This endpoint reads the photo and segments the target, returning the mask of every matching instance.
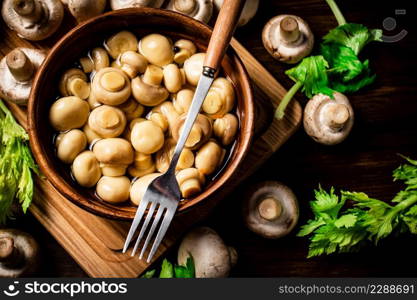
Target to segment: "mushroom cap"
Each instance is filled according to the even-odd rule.
[[[99,135],[105,138],[111,138],[119,136],[123,133],[127,123],[125,115],[121,110],[115,107],[107,105],[102,105],[92,110],[89,116],[88,120],[88,124],[91,129]]]
[[[255,233],[263,237],[271,239],[276,239],[286,235],[294,228],[298,221],[299,214],[297,198],[291,189],[279,182],[271,181],[267,181],[255,185],[250,188],[246,194],[243,209],[243,214],[246,226]]]
[[[166,88],[159,85],[158,86],[145,83],[140,77],[137,77],[132,80],[132,93],[135,99],[141,104],[145,106],[156,106],[163,102],[169,97],[169,93]]]
[[[149,7],[160,8],[164,2],[166,0],[110,0],[110,3],[112,10],[116,10],[121,9],[133,7],[141,7],[145,6]]]
[[[172,95],[172,102],[175,108],[179,115],[180,114],[187,113],[192,102],[194,95],[194,91],[191,89],[186,88],[179,91],[174,95]]]
[[[262,38],[264,46],[269,53],[276,59],[285,63],[294,64],[310,54],[313,48],[314,42],[314,36],[308,24],[300,17],[293,15],[278,15],[270,20],[265,26],[262,33]],[[299,28],[294,30],[294,32],[299,32],[297,40],[288,43],[282,35],[281,25],[281,21],[290,19],[295,20]]]
[[[172,41],[163,35],[154,33],[155,34],[150,34],[142,38],[139,43],[139,51],[150,63],[160,67],[167,65],[173,62],[174,56]]]
[[[128,31],[122,31],[115,34],[108,39],[106,41],[105,45],[108,52],[113,59],[118,59],[121,54],[128,51],[132,51],[136,52],[138,49],[138,41],[135,35]]]
[[[13,2],[16,0],[3,0],[2,9],[2,15],[5,22],[10,29],[17,32],[19,36],[25,39],[33,41],[37,41],[45,39],[52,35],[59,27],[62,22],[64,15],[64,8],[61,1],[55,0],[35,0],[36,5],[40,5],[40,9],[44,10],[40,19],[35,22],[18,14],[13,7]],[[48,20],[44,20],[46,16]]]
[[[134,51],[128,50],[130,51],[125,51],[120,57],[120,62],[121,68],[129,77],[133,79],[139,73],[144,73],[146,70],[148,63],[145,57],[142,55]]]
[[[101,103],[109,105],[119,105],[128,100],[131,94],[131,85],[129,77],[121,70],[116,68],[108,67],[100,70],[96,73],[93,79],[91,92],[94,96],[95,100]]]
[[[235,91],[232,83],[228,79],[221,77],[217,77],[212,84],[202,105],[202,110],[209,116],[214,119],[223,117],[227,113],[233,109],[235,101]]]
[[[82,127],[87,121],[90,109],[89,105],[86,101],[74,96],[70,96],[61,98],[54,102],[50,108],[49,117],[50,122],[54,129],[58,131],[64,131],[76,128]]]
[[[202,145],[209,140],[212,134],[212,123],[210,119],[206,116],[202,114],[198,114],[197,118],[195,122],[188,138],[185,146],[193,150],[198,149]],[[187,115],[183,113],[176,121],[173,125],[172,130],[172,137],[177,141],[178,141],[180,134],[182,128],[185,122]]]
[[[60,160],[68,164],[72,163],[79,153],[84,150],[87,144],[87,138],[84,132],[78,129],[73,129],[69,131],[60,135],[60,139],[58,140],[57,151],[57,155]]]
[[[308,102],[304,110],[304,128],[307,134],[315,140],[316,142],[327,145],[334,145],[340,143],[345,140],[351,131],[354,123],[354,111],[347,97],[341,93],[335,92],[333,99],[326,95],[320,94],[315,96],[310,100]]]
[[[198,278],[219,278],[228,276],[232,266],[232,257],[228,247],[227,247],[222,239],[213,229],[206,227],[200,227],[193,230],[186,235],[182,241],[179,247],[177,259],[179,265],[185,265],[188,257],[192,257],[194,261],[196,276]]]
[[[67,4],[70,11],[72,15],[76,18],[77,22],[82,22],[86,20],[96,16],[104,12],[106,5],[106,0],[68,0]]]
[[[223,162],[226,152],[223,148],[219,146],[215,140],[210,140],[202,146],[198,151],[195,158],[195,166],[202,174],[207,175],[213,174]]]
[[[129,199],[130,189],[130,181],[128,177],[124,176],[111,177],[109,176],[104,176],[97,182],[96,191],[98,196],[103,200],[107,202],[114,203],[119,203],[127,201]]]
[[[130,194],[130,199],[133,204],[138,206],[140,203],[145,193],[147,188],[149,185],[153,180],[161,175],[161,173],[152,173],[141,177],[135,181],[134,182],[131,187]]]
[[[68,96],[72,96],[73,94],[69,85],[71,81],[75,80],[76,79],[80,79],[86,83],[88,79],[86,74],[81,70],[77,68],[71,68],[64,72],[59,82],[59,90],[61,95],[65,97]],[[81,98],[78,94],[73,96],[77,96]],[[88,94],[84,99],[88,98]]]
[[[215,136],[219,139],[224,146],[228,146],[229,145],[233,142],[239,127],[239,122],[236,116],[233,114],[228,113],[224,116],[215,120],[213,126],[213,132]]]
[[[174,58],[174,60],[177,64],[182,65],[186,59],[190,58],[192,55],[196,53],[197,49],[197,48],[193,42],[189,40],[184,39],[180,39],[175,42],[174,46],[175,48],[174,49],[175,53]],[[179,50],[177,51],[176,52],[175,50]]]
[[[131,145],[127,140],[120,138],[106,138],[108,139],[103,139],[96,142],[93,147],[93,151],[97,159],[102,163],[109,164],[124,165],[128,165],[132,163],[134,158],[134,153],[133,149]]]
[[[156,168],[159,172],[164,173],[167,171],[172,158],[174,153],[175,147],[177,143],[174,139],[170,138],[165,141],[165,142],[162,148],[156,153],[155,160]],[[192,151],[186,148],[184,148],[181,153],[176,169],[179,170],[193,167],[194,161],[194,155]]]
[[[0,263],[0,277],[14,278],[23,276],[28,275],[34,272],[37,267],[39,259],[39,248],[38,244],[33,237],[26,233],[19,230],[11,229],[0,229],[0,244],[2,240],[14,240],[12,245],[2,245],[0,248],[2,252],[3,251],[8,249],[1,249],[4,246],[13,246],[23,258],[21,263],[16,266],[9,267],[5,264]]]
[[[15,49],[22,51],[30,61],[32,63],[34,71],[31,79],[23,82],[18,81],[13,75],[7,65],[7,54],[0,62],[0,96],[4,99],[19,105],[26,105],[28,100],[32,85],[32,80],[34,75],[36,71],[40,66],[45,58],[45,54],[43,51],[34,49],[24,48],[19,47]]]
[[[90,53],[91,59],[89,56],[88,58],[91,62],[92,60],[93,68],[95,71],[99,71],[110,66],[110,61],[108,52],[103,48],[101,47],[97,47],[93,49],[92,49]],[[89,72],[89,67],[87,64],[87,68]]]
[[[188,83],[194,86],[197,86],[199,80],[202,73],[204,61],[205,59],[205,53],[197,53],[195,54],[194,54],[184,62],[184,69],[186,77]]]
[[[259,0],[246,0],[239,19],[237,26],[241,27],[245,25],[255,16],[259,6]],[[217,11],[220,11],[220,9],[224,1],[225,0],[214,0],[214,5]]]
[[[86,187],[92,187],[96,185],[98,181],[101,177],[101,170],[97,159],[92,151],[84,151],[77,156],[74,160],[71,169],[72,173],[75,179],[81,186]]]
[[[212,0],[170,0],[166,8],[166,9],[175,11],[184,14],[204,23],[208,23],[213,13],[213,5]]]
[[[136,151],[146,154],[151,154],[156,152],[163,147],[164,143],[164,135],[162,129],[157,125],[151,121],[147,120],[142,122],[135,124],[131,132],[131,140],[132,144]]]
[[[195,168],[188,168],[181,170],[176,174],[176,178],[183,198],[189,198],[201,192],[202,190],[202,186],[205,182],[205,178],[203,174],[199,170]]]
[[[164,80],[163,78],[165,87],[170,93],[174,93],[178,92],[181,88],[184,83],[185,85],[185,74],[183,78],[183,75],[180,70],[179,67],[175,64],[170,64],[166,66],[165,66],[163,70]]]

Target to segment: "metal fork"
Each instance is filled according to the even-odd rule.
[[[181,153],[206,96],[214,79],[218,66],[222,59],[232,36],[244,2],[243,0],[226,0],[222,7],[212,34],[206,56],[202,73],[191,105],[167,172],[153,180],[148,187],[140,203],[125,242],[123,253],[127,251],[129,245],[142,219],[147,208],[149,207],[147,215],[143,223],[131,255],[135,254],[156,210],[156,214],[152,223],[139,256],[141,260],[147,248],[162,217],[162,221],[147,259],[148,264],[150,262],[161,242],[174,216],[181,198],[181,194],[175,174],[176,167]]]

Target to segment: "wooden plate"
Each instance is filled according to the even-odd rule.
[[[160,33],[175,39],[184,38],[192,40],[201,51],[205,51],[211,35],[211,30],[208,26],[186,16],[169,11],[147,8],[133,8],[109,12],[80,25],[69,32],[53,47],[35,78],[28,106],[28,119],[31,147],[35,157],[42,171],[58,191],[79,206],[93,213],[110,218],[126,220],[132,220],[137,207],[128,204],[122,205],[115,205],[101,201],[90,189],[84,189],[74,182],[66,165],[59,161],[56,156],[53,144],[54,132],[48,121],[49,108],[56,98],[59,78],[64,70],[73,66],[76,61],[90,50],[100,44],[112,34],[122,30],[128,30],[140,37],[150,33]],[[254,118],[254,106],[249,78],[240,60],[230,48],[222,64],[223,71],[234,84],[237,98],[237,113],[240,120],[240,129],[237,137],[237,141],[227,164],[220,174],[205,189],[201,194],[194,198],[180,202],[179,213],[207,199],[223,186],[227,184],[231,176],[237,169],[248,151],[253,134]]]

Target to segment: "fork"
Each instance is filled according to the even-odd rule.
[[[225,0],[219,13],[209,44],[206,54],[203,70],[183,127],[167,172],[153,180],[149,185],[139,205],[125,242],[123,253],[126,252],[134,235],[148,207],[148,211],[146,217],[142,225],[131,255],[134,256],[145,233],[151,222],[153,215],[155,214],[154,218],[140,253],[139,257],[141,260],[154,234],[157,227],[161,223],[147,259],[148,264],[152,259],[161,242],[165,235],[174,216],[181,198],[181,192],[175,174],[177,164],[181,153],[206,96],[214,80],[215,74],[229,44],[231,39],[242,9],[244,0]]]

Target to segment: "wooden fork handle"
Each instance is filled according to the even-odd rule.
[[[204,66],[216,70],[221,62],[232,37],[234,32],[242,10],[245,0],[224,0],[223,4],[220,10],[209,44],[206,55]]]

